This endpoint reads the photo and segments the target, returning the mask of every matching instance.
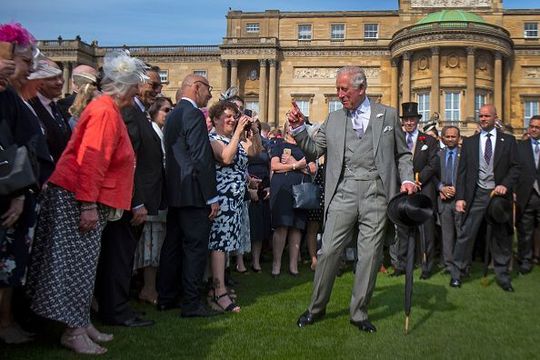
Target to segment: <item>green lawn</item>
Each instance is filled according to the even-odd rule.
[[[416,280],[420,274],[416,273],[410,334],[404,335],[403,295],[404,277],[394,278],[380,273],[370,309],[370,318],[379,330],[374,334],[363,333],[349,324],[348,309],[353,274],[349,271],[337,279],[325,318],[311,327],[300,329],[296,326],[297,317],[305,310],[310,297],[312,273],[305,267],[297,279],[283,273],[279,279],[270,278],[268,264],[263,274],[236,275],[238,300],[243,312],[206,319],[182,319],[176,310],[158,314],[150,305],[135,305],[158,323],[153,327],[137,329],[103,327],[99,329],[114,332],[115,340],[107,346],[110,351],[102,359],[372,359],[531,359],[540,357],[540,267],[536,267],[531,274],[513,278],[515,293],[504,293],[494,282],[491,274],[489,287],[482,287],[480,278],[481,266],[477,264],[471,278],[459,289],[450,289],[448,276],[438,273],[426,281]],[[58,345],[58,329],[52,329],[49,333],[32,344],[4,347],[0,351],[0,359],[66,359],[81,358]]]

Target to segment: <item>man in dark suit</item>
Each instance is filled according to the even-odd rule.
[[[182,295],[182,317],[205,317],[218,314],[203,305],[199,291],[207,262],[210,226],[219,209],[217,194],[215,163],[213,157],[203,114],[199,109],[206,106],[211,97],[212,88],[205,77],[189,74],[183,81],[181,87],[181,99],[170,115],[165,125],[164,138],[166,153],[166,177],[168,208],[166,237],[161,251],[157,282],[158,298],[158,310],[166,310],[176,307],[179,296]]]
[[[122,109],[122,117],[126,124],[132,145],[136,155],[136,164],[131,211],[126,211],[118,221],[109,222],[103,232],[97,283],[100,316],[106,323],[131,327],[152,325],[154,321],[141,319],[128,305],[130,282],[133,266],[134,255],[139,241],[147,214],[157,215],[162,202],[164,170],[162,164],[163,155],[159,136],[153,129],[150,119],[146,110],[152,105],[161,89],[160,77],[156,69],[152,69],[147,72],[148,79],[146,83],[139,85],[139,92],[132,105]]]
[[[58,71],[52,72],[50,77],[42,78],[41,83],[38,87],[38,91],[37,96],[29,100],[29,102],[36,113],[44,129],[47,138],[47,142],[50,153],[56,163],[64,150],[71,136],[71,130],[67,121],[61,114],[56,103],[56,99],[62,95],[62,88],[64,83],[61,71],[56,63],[48,59],[41,61],[46,61],[49,68],[55,69]]]
[[[413,154],[413,171],[416,179],[419,183],[421,187],[421,192],[426,195],[431,199],[434,206],[436,205],[436,195],[434,179],[439,167],[437,152],[439,148],[438,141],[434,138],[418,130],[418,123],[422,116],[418,112],[418,104],[414,102],[402,103],[402,125],[405,132],[406,143],[409,149]],[[425,237],[425,249],[421,249],[426,255],[426,259],[422,261],[422,268],[421,279],[427,279],[431,276],[434,260],[435,219],[432,217],[423,224]],[[397,259],[395,271],[392,275],[397,276],[404,274],[406,262],[409,237],[409,228],[401,226],[397,226],[397,243],[391,246],[391,251]]]
[[[457,225],[460,220],[459,216],[455,209],[456,182],[458,166],[460,155],[460,149],[458,145],[460,140],[460,131],[458,127],[452,126],[445,126],[442,130],[442,140],[446,147],[441,149],[438,154],[438,158],[440,162],[440,170],[437,176],[438,201],[437,208],[441,228],[442,250],[442,260],[445,267],[445,271],[450,272],[457,232]]]
[[[519,175],[519,164],[516,158],[516,139],[511,135],[505,134],[495,129],[495,122],[497,118],[496,108],[492,105],[483,105],[479,112],[480,133],[464,139],[461,151],[456,188],[456,211],[462,214],[462,223],[454,249],[450,283],[451,287],[460,287],[462,277],[467,275],[472,257],[472,252],[475,238],[481,225],[492,196],[505,196],[512,204],[512,191]],[[491,251],[497,282],[504,291],[514,292],[509,271],[509,267],[512,254],[512,207],[508,206],[505,210],[509,213],[510,224],[491,224],[493,236],[489,239]]]
[[[515,191],[517,199],[518,259],[519,266],[518,271],[522,274],[527,274],[533,269],[533,244],[535,228],[540,222],[540,115],[535,115],[530,120],[528,129],[529,139],[518,143],[518,160],[520,164],[520,174]]]

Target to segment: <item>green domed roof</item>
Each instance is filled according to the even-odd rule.
[[[443,22],[466,22],[483,23],[487,22],[480,16],[476,14],[460,10],[443,10],[436,12],[432,13],[426,16],[417,22],[417,24],[423,24]]]

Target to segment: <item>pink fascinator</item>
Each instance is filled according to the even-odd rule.
[[[9,23],[5,24],[0,24],[0,41],[15,43],[19,46],[25,47],[36,44],[36,40],[32,34],[19,23]]]

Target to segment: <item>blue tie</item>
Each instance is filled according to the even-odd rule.
[[[445,185],[453,185],[453,173],[454,165],[453,154],[453,150],[449,150],[447,159],[446,164],[445,175]]]
[[[492,143],[491,138],[492,134],[488,133],[486,135],[487,137],[485,145],[484,154],[484,158],[487,164],[489,165],[492,157],[492,151],[493,153],[492,147]]]

